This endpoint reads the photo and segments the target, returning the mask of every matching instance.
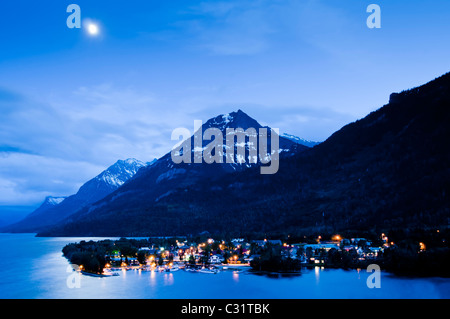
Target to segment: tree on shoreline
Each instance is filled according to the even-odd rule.
[[[266,271],[272,271],[276,272],[280,271],[282,272],[297,271],[301,269],[301,265],[300,261],[296,259],[292,259],[291,257],[283,258],[281,253],[282,249],[280,245],[273,245],[269,243],[261,251],[261,256],[254,259],[250,262],[250,266],[255,270]]]
[[[106,260],[104,256],[100,254],[91,252],[75,252],[70,258],[70,262],[77,265],[82,266],[83,270],[94,273],[102,273],[106,263]]]

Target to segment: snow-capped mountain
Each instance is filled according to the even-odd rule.
[[[317,142],[304,139],[291,134],[283,133],[281,136],[290,140],[296,143],[309,147],[313,147],[321,143],[322,142]]]
[[[233,112],[225,114],[222,114],[210,119],[205,123],[204,123],[202,127],[203,131],[209,128],[218,128],[224,133],[227,128],[241,128],[245,130],[252,127],[253,128],[258,129],[262,127],[257,121],[246,114],[246,113],[239,109],[238,111]]]
[[[271,128],[262,126],[254,119],[240,109],[237,111],[219,115],[206,121],[202,126],[203,135],[207,129],[216,128],[221,131],[223,139],[222,141],[223,147],[221,154],[223,157],[223,164],[219,167],[226,171],[239,171],[260,164],[261,159],[258,153],[259,142],[257,138],[261,128],[267,129],[267,146],[268,150],[274,152],[271,147]],[[234,145],[234,161],[231,161],[228,153],[227,138],[227,129],[236,129],[239,128],[246,130],[252,127],[257,133],[251,136],[256,138],[256,143],[249,138],[242,142],[235,140]],[[279,153],[285,155],[292,155],[299,151],[306,149],[305,147],[284,137],[279,136]],[[194,135],[191,138],[191,151],[193,160],[195,151],[200,149],[195,144]],[[238,154],[238,146],[244,146],[245,150],[245,156],[243,157]],[[202,140],[201,150],[204,151],[211,140]],[[253,151],[257,154],[256,158],[250,158],[250,152]],[[265,157],[270,160],[270,153]],[[254,161],[258,162],[255,165]]]
[[[6,227],[1,231],[5,232],[35,232],[43,228],[54,224],[76,212],[78,210],[103,198],[121,186],[135,175],[139,169],[147,165],[146,163],[132,158],[124,160],[120,160],[80,187],[77,193],[68,197],[47,197],[41,206],[23,219],[22,221]]]
[[[201,139],[201,146],[196,144],[194,137],[195,133],[190,137],[191,163],[187,163],[175,164],[172,160],[171,153],[169,152],[154,163],[155,168],[152,168],[152,174],[160,173],[156,180],[157,184],[165,179],[173,179],[178,176],[183,175],[189,171],[196,172],[191,174],[190,182],[194,182],[195,178],[205,175],[207,177],[213,174],[216,176],[221,174],[231,172],[240,171],[262,164],[259,162],[255,164],[250,161],[250,150],[258,150],[258,144],[255,145],[250,139],[246,138],[244,147],[245,149],[245,158],[240,158],[237,151],[238,141],[234,141],[234,163],[228,161],[227,147],[226,143],[227,129],[232,129],[241,128],[245,130],[253,127],[256,131],[257,136],[260,129],[264,127],[240,109],[237,111],[219,115],[206,121],[201,127],[202,137],[206,130],[210,128],[216,128],[220,130],[223,138],[222,142],[223,146],[223,150],[221,154],[223,157],[223,163],[219,164],[215,163],[209,164],[204,163],[201,165],[195,163],[194,156],[195,151],[204,151],[208,144],[213,141]],[[308,149],[306,147],[280,136],[279,139],[279,152],[281,156],[290,156],[296,153]],[[268,133],[267,140],[267,147],[270,152],[271,149],[271,138],[270,127],[265,127]],[[181,155],[186,151],[182,148],[179,153]],[[148,168],[141,170],[144,175]],[[143,174],[138,174],[137,178]]]
[[[229,128],[246,130],[250,128],[255,128],[257,135],[263,126],[241,110],[219,115],[206,121],[201,128],[203,134],[209,128],[218,128],[222,133],[224,149],[224,163],[194,163],[194,152],[196,147],[204,148],[213,141],[202,139],[201,146],[195,144],[195,132],[190,139],[191,163],[174,163],[170,152],[157,160],[153,165],[142,168],[133,178],[106,197],[72,215],[47,232],[41,234],[65,233],[64,227],[72,228],[74,224],[82,225],[84,219],[101,219],[104,215],[113,216],[115,212],[134,211],[138,210],[143,212],[171,196],[182,195],[188,189],[200,183],[212,182],[219,180],[228,174],[236,172],[243,172],[261,164],[259,160],[256,164],[247,161],[239,162],[236,148],[238,143],[237,138],[234,142],[236,159],[234,163],[227,163],[225,156],[228,156],[226,145],[226,130]],[[280,161],[285,157],[289,157],[306,150],[309,148],[279,136],[279,143]],[[247,137],[245,142],[246,159],[251,148],[256,147]],[[267,126],[267,150],[271,152],[271,143],[270,128]],[[126,227],[126,225],[118,224],[111,227]]]
[[[68,199],[72,200],[72,196],[76,196],[77,202],[82,204],[81,207],[99,200],[118,188],[135,175],[140,168],[141,168],[147,165],[143,162],[132,158],[125,160],[119,160],[98,175],[81,186],[79,190],[76,194],[69,197],[61,204],[65,204]]]

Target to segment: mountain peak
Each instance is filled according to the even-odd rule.
[[[147,166],[144,162],[137,160],[133,158],[129,158],[125,160],[119,160],[114,164],[97,176],[97,180],[101,180],[112,186],[117,187],[123,184],[129,179],[135,175],[138,170],[142,167]]]
[[[389,104],[399,104],[403,102],[407,101],[407,99],[414,99],[418,97],[424,99],[428,99],[432,98],[435,99],[439,97],[445,96],[446,92],[450,89],[450,72],[445,74],[432,80],[427,83],[417,87],[411,89],[405,90],[399,93],[395,93],[395,92],[390,95]]]
[[[231,113],[229,114],[232,115],[234,117],[250,117],[247,114],[240,109],[238,109],[238,110]]]
[[[222,114],[210,119],[203,125],[203,129],[207,129],[213,127],[220,129],[221,131],[225,131],[226,128],[241,128],[245,130],[251,127],[257,129],[262,127],[257,121],[248,115],[240,109],[230,113]]]
[[[118,160],[113,166],[117,164],[120,165],[128,166],[131,165],[141,165],[139,166],[145,165],[145,163],[134,158],[128,158],[124,160]]]

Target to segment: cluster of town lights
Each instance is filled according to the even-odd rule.
[[[216,242],[211,237],[204,242],[196,244],[187,245],[187,241],[177,243],[175,250],[169,249],[162,247],[156,248],[154,253],[147,255],[144,263],[153,268],[163,265],[172,268],[175,262],[192,262],[193,257],[196,264],[199,261],[198,254],[209,257],[212,263],[222,262],[223,263],[236,264],[250,261],[252,257],[249,243],[242,244],[244,239],[234,240],[229,244],[225,244],[225,241]],[[339,234],[335,234],[329,237],[332,241],[325,241],[321,242],[322,236],[320,235],[315,238],[318,244],[303,244],[309,246],[318,246],[312,249],[324,249],[327,251],[333,248],[349,250],[354,249],[361,250],[362,258],[369,257],[378,255],[379,251],[383,249],[381,246],[371,248],[371,243],[363,238],[351,238],[347,239]],[[120,265],[121,268],[128,268],[130,259],[124,261],[123,258],[130,258],[130,256],[126,257],[117,250],[114,253],[117,264],[108,262],[105,266],[106,269],[110,269]],[[257,245],[265,245],[276,241],[286,249],[296,248],[299,245],[289,243],[289,241],[283,243],[279,240],[269,240],[265,237],[264,240],[254,241]],[[380,237],[382,241],[382,246],[387,248],[394,245],[394,241],[389,241],[388,235],[382,233]],[[427,248],[425,242],[418,242],[418,253],[423,252]],[[136,252],[136,257],[132,258],[131,264],[137,265],[138,255]],[[321,263],[320,258],[310,258],[313,263]],[[213,250],[214,244],[219,251],[216,256]],[[80,265],[79,270],[84,271],[85,267]],[[142,260],[138,263],[141,267]],[[366,244],[360,244],[362,240]],[[175,255],[179,258],[174,260]],[[148,250],[151,249],[144,247]]]

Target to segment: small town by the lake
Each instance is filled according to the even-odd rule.
[[[428,244],[422,241],[400,240],[397,244],[383,232],[377,237],[366,238],[362,237],[344,237],[340,234],[296,237],[288,235],[283,240],[266,238],[259,239],[237,238],[222,239],[210,237],[206,234],[192,238],[182,237],[130,238],[121,238],[117,240],[85,241],[67,244],[62,250],[65,257],[83,274],[94,276],[105,276],[118,275],[119,270],[135,270],[169,272],[184,271],[216,274],[221,271],[245,271],[290,274],[301,272],[302,267],[312,267],[354,269],[366,268],[373,263],[382,269],[400,275],[449,277],[448,267],[449,263],[446,243],[449,232],[436,229],[431,235],[426,237]]]

